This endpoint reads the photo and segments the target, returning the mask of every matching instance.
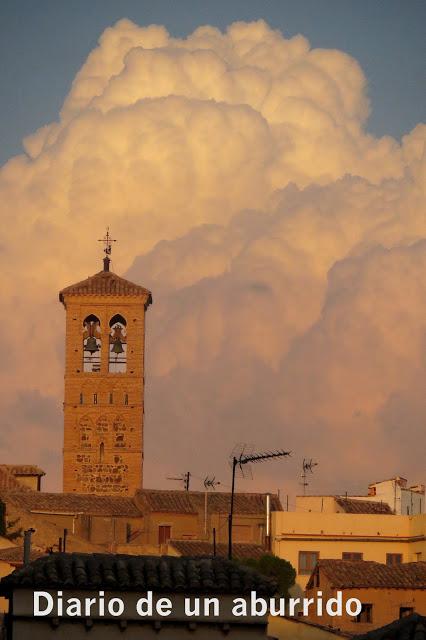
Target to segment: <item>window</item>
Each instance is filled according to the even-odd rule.
[[[124,397],[124,404],[127,405],[128,405],[129,397],[128,399],[128,394],[126,393]]]
[[[120,314],[116,314],[111,319],[109,323],[110,331],[109,344],[109,372],[114,373],[125,373],[127,365],[127,341],[126,337],[127,333],[126,328],[126,320]]]
[[[104,453],[105,449],[103,441],[100,445],[99,452],[99,462],[102,463],[103,463],[104,459]]]
[[[84,402],[84,398],[83,393],[80,393],[80,404],[83,404]]]
[[[112,391],[109,395],[109,404],[113,404],[113,394]]]
[[[411,615],[414,613],[414,607],[400,607],[399,613],[399,617],[400,619]]]
[[[171,526],[169,525],[161,525],[159,526],[158,535],[159,533],[158,538],[159,544],[164,544],[168,542],[170,540],[171,536]]]
[[[353,561],[362,561],[363,559],[363,554],[360,552],[343,552],[342,555],[342,560]]]
[[[390,553],[386,554],[386,564],[389,566],[393,566],[397,565],[401,563],[403,558],[402,554],[394,553]]]
[[[95,404],[95,406],[98,402],[98,397],[97,393],[94,393],[93,396],[93,404]]]
[[[372,614],[373,610],[373,605],[371,604],[362,604],[362,607],[360,612],[356,617],[355,621],[358,623],[371,623],[373,622],[373,618]]]
[[[299,551],[299,574],[304,575],[310,575],[314,568],[317,563],[319,556],[319,552],[315,551]]]
[[[100,321],[95,315],[91,314],[84,319],[83,326],[83,368],[84,372],[100,372],[101,352]]]

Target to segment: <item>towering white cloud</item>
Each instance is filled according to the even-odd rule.
[[[158,473],[179,459],[185,467],[194,463],[190,454],[193,447],[202,468],[208,463],[224,474],[224,459],[235,440],[253,440],[261,447],[288,444],[299,458],[310,454],[308,443],[322,463],[317,480],[331,491],[379,473],[409,473],[421,479],[420,454],[400,442],[403,429],[418,440],[426,417],[422,394],[426,320],[424,304],[425,218],[425,126],[419,125],[400,142],[388,137],[378,139],[365,132],[369,109],[365,78],[357,62],[341,51],[312,49],[303,36],[286,39],[263,22],[234,24],[224,33],[205,25],[183,40],[172,38],[162,26],[140,27],[125,19],[106,31],[76,77],[57,122],[49,124],[25,139],[26,154],[12,159],[0,171],[0,208],[8,238],[0,252],[8,346],[0,367],[4,412],[16,425],[0,442],[4,458],[19,459],[22,439],[35,433],[51,442],[50,451],[60,450],[61,425],[52,407],[61,402],[63,315],[56,299],[56,290],[95,271],[99,263],[94,244],[107,223],[119,239],[113,267],[153,289],[155,304],[149,312],[146,459],[151,482],[159,482]],[[290,463],[286,469],[262,471],[258,486],[272,482],[288,484],[295,471]],[[46,465],[47,454],[40,445],[39,461]],[[204,456],[200,452],[214,432]],[[50,476],[60,476],[51,464]],[[378,462],[377,449],[386,452]]]

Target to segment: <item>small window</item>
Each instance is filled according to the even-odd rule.
[[[158,529],[158,540],[159,544],[165,544],[170,540],[171,536],[171,526],[169,525],[160,525]]]
[[[299,551],[299,575],[310,575],[317,563],[319,558],[319,551]]]
[[[113,394],[112,391],[109,395],[109,404],[113,404]]]
[[[394,566],[402,563],[403,558],[402,554],[394,553],[389,553],[387,554],[386,555],[386,564],[389,566]]]
[[[124,397],[124,404],[127,405],[128,405],[128,400],[129,400],[127,392]]]
[[[411,615],[414,613],[414,607],[400,607],[399,613],[399,617],[400,619]]]
[[[105,447],[103,441],[100,445],[99,452],[99,462],[103,464],[104,458]]]
[[[83,404],[84,402],[84,398],[83,393],[80,393],[80,404]]]
[[[356,617],[355,622],[360,623],[372,623],[373,621],[373,605],[371,604],[362,604],[361,610],[360,612]]]
[[[93,404],[96,404],[94,405],[98,404],[98,396],[96,392],[94,395],[93,393]]]
[[[342,560],[353,561],[362,561],[363,559],[363,553],[357,552],[343,552],[342,555]]]

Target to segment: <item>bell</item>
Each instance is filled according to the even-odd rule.
[[[98,344],[97,346],[96,338],[92,336],[88,336],[86,344],[83,350],[88,351],[92,354],[98,351],[99,349]]]
[[[121,341],[118,339],[116,340],[115,340],[113,345],[111,351],[116,354],[120,354],[124,352]]]

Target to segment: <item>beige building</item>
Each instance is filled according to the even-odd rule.
[[[368,561],[362,562],[325,559],[320,559],[306,586],[306,597],[316,599],[320,591],[324,602],[330,598],[335,598],[341,590],[343,603],[353,597],[361,602],[362,608],[358,616],[330,616],[325,609],[319,617],[315,606],[310,607],[309,620],[355,634],[361,634],[383,626],[393,621],[415,613],[426,615],[426,562],[412,562],[395,566],[389,566],[376,562]]]
[[[168,553],[168,544],[171,539],[177,540],[213,542],[213,529],[218,545],[227,543],[227,521],[230,505],[230,494],[218,492],[210,493],[191,491],[141,489],[133,497],[103,496],[69,493],[49,493],[26,491],[0,491],[0,498],[5,508],[5,518],[16,522],[16,528],[36,528],[33,540],[35,546],[44,550],[51,547],[58,550],[58,540],[67,528],[67,550],[79,551],[100,549],[128,553],[148,553],[153,554]],[[236,493],[234,505],[234,542],[264,545],[266,521],[266,495],[253,493]],[[282,509],[277,495],[271,495],[271,508],[277,510]]]
[[[58,296],[66,311],[66,349],[64,415],[63,492],[130,496],[143,485],[144,355],[145,313],[152,300],[151,293],[146,289],[116,275],[109,270],[110,261],[108,253],[104,259],[104,269],[95,275],[62,290]]]
[[[368,560],[390,565],[424,560],[426,556],[426,515],[405,516],[386,513],[377,513],[354,511],[352,503],[346,512],[318,511],[282,512],[272,514],[272,551],[277,555],[290,561],[297,573],[295,591],[300,595],[304,590],[308,580],[317,562],[322,559]],[[330,498],[330,504],[339,506],[339,499]]]

